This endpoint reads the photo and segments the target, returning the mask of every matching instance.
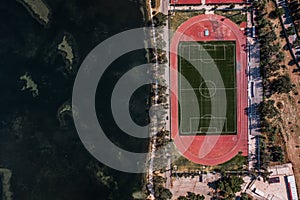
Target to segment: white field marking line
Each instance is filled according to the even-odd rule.
[[[237,115],[236,117],[237,112],[236,107],[237,109],[237,100],[236,102],[237,94],[234,103],[234,111],[235,109],[234,116],[234,123],[235,131],[233,132],[225,132],[228,133],[235,133],[237,128]],[[209,46],[213,46],[215,50],[216,48],[216,46],[223,46],[223,52],[225,55],[225,59],[222,60],[227,60],[226,57],[225,45],[224,44],[222,45],[206,45]],[[181,75],[180,78],[180,91],[189,90],[201,90],[200,88],[194,89],[196,88],[188,89],[182,89],[181,86],[182,86],[181,81]],[[190,52],[191,46],[200,47],[202,46],[200,45],[183,45],[180,47],[189,46],[189,60],[191,55]],[[219,89],[231,90],[235,90],[238,88],[236,87],[234,88],[215,88],[216,90]],[[234,60],[234,71],[236,74],[236,59],[235,59]],[[180,73],[181,71],[181,56],[180,58],[179,66],[180,68]],[[179,91],[180,98],[180,102],[182,102],[182,97],[180,92]],[[180,48],[180,56],[182,53],[182,48]],[[181,120],[182,118],[182,113],[184,112],[181,112],[180,117]],[[226,131],[227,129],[227,119],[226,117]],[[229,44],[232,46],[236,47],[237,46],[233,44]],[[201,107],[202,109],[202,101],[200,101]],[[235,53],[234,52],[234,57],[236,58],[236,53]],[[180,128],[182,132],[183,133],[187,133],[182,131],[182,128]],[[235,52],[236,52],[236,49],[237,48],[234,48]],[[236,78],[234,75],[234,79],[236,80]],[[235,81],[234,83],[236,85],[237,85]],[[217,59],[220,60],[222,59]],[[190,129],[191,131],[191,126]],[[202,94],[201,96],[203,96]],[[201,50],[200,51],[201,53]],[[235,93],[236,95],[236,92]]]
[[[178,87],[180,91],[179,92],[179,100],[180,100],[179,104],[180,108],[178,110],[180,109],[180,119],[176,119],[179,121],[178,124],[179,124],[180,121],[181,123],[182,117],[182,111],[181,107],[182,105],[181,106],[182,99],[181,94],[180,90],[181,92],[181,75],[179,73],[181,73],[182,69],[181,71],[181,56],[179,56],[179,71],[176,73],[178,73],[177,75],[177,80],[179,77],[179,87]],[[180,55],[182,55],[182,51],[181,47],[183,46],[185,45],[183,45],[181,46],[180,47]],[[181,124],[179,128],[182,132]]]
[[[216,128],[214,129],[219,130],[219,132],[232,134],[235,133],[236,133],[236,128],[232,131],[228,131],[228,121],[227,117],[214,117],[210,118],[196,117],[190,117],[189,122],[190,120],[189,126],[190,124],[189,130],[191,131],[187,132],[183,131],[181,132],[186,134],[197,133],[195,134],[200,133],[216,133],[213,131],[208,132],[206,131],[201,131],[201,128],[210,128],[208,127],[200,127],[200,130],[191,132],[192,128],[192,120],[198,120],[200,121],[201,119],[220,120],[225,120],[225,130],[227,130],[223,132],[221,131],[216,127],[209,127],[212,128]]]
[[[222,118],[226,119],[226,133],[233,133],[237,131],[237,120],[236,116],[237,112],[236,108],[237,106],[236,97],[233,102],[234,106],[233,105],[234,113],[233,119],[234,121],[234,130],[232,132],[228,132],[228,124],[227,117],[223,118],[225,117],[214,117],[214,116],[210,118],[218,119],[222,119]],[[207,100],[205,97],[205,99],[201,99],[200,104],[201,107],[200,107],[202,111],[203,106],[202,105],[202,101],[205,102],[207,102],[211,100]],[[228,90],[232,90],[235,91],[235,88],[228,88]],[[192,117],[190,118],[194,118],[196,119],[200,117]],[[203,116],[199,119],[204,118],[205,118],[205,116]],[[212,115],[208,114],[206,114],[210,116]]]
[[[234,64],[233,62],[234,66],[234,72],[235,74],[234,79],[234,83],[236,87],[234,88],[225,88],[228,89],[232,89],[236,90],[237,89],[236,76],[235,78],[236,74],[236,46],[237,41],[239,42],[239,40],[238,39],[236,42],[235,40],[235,44],[230,44],[228,45],[234,46]],[[235,119],[234,121],[235,125],[234,123],[235,131],[233,132],[225,132],[228,133],[235,133],[237,130],[237,92],[235,92],[236,96],[234,103],[235,112],[234,113],[234,119]],[[185,90],[192,90],[190,89],[182,89],[181,86],[181,78],[180,80],[180,91]],[[189,60],[190,58],[190,47],[189,48]],[[180,72],[181,70],[181,62],[179,62],[180,64]],[[215,48],[216,45],[211,45]],[[225,89],[223,88],[215,88],[218,89]],[[226,52],[224,49],[224,53],[226,54]],[[180,101],[181,99],[181,94],[180,96]],[[187,132],[183,132],[181,133],[185,133]],[[225,46],[224,43],[223,46]],[[200,88],[196,89],[199,90],[199,89]],[[234,30],[233,32],[235,33]],[[189,45],[191,46],[193,45]],[[225,60],[227,60],[226,58]],[[181,61],[181,58],[180,59]],[[181,116],[182,118],[182,115]]]

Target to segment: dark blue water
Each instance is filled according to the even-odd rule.
[[[79,67],[84,58],[95,46],[108,37],[125,30],[144,26],[143,16],[140,10],[142,4],[137,1],[121,0],[110,1],[98,0],[50,0],[46,3],[51,7],[52,13],[50,26],[46,28],[36,21],[22,5],[12,0],[0,0],[0,79],[1,87],[0,110],[0,167],[12,169],[11,189],[14,194],[14,199],[29,200],[51,200],[70,199],[74,200],[105,199],[131,199],[132,192],[141,189],[142,175],[122,173],[109,168],[96,161],[85,149],[78,137],[71,116],[64,116],[65,125],[61,124],[57,117],[57,112],[61,105],[71,100],[72,88],[76,73],[67,73],[63,57],[56,51],[56,46],[64,34],[68,33],[72,36],[74,48],[76,52],[75,69]],[[135,66],[146,62],[144,57],[145,52],[141,50],[126,55],[114,63],[105,74],[99,88],[97,98],[97,112],[100,122],[108,132],[109,138],[122,148],[137,152],[145,152],[148,140],[139,140],[130,137],[121,131],[114,122],[109,109],[111,90],[123,73]],[[131,115],[138,124],[144,125],[149,122],[146,103],[150,89],[145,86],[137,90],[131,100]],[[20,91],[24,84],[19,78],[27,72],[38,86],[39,96],[33,97],[31,91]],[[103,173],[100,177],[95,174],[99,171]],[[111,177],[105,182],[100,178]]]

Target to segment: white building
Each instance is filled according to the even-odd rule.
[[[287,185],[289,197],[289,200],[298,200],[298,198],[296,184],[294,175],[290,176],[288,176],[286,177],[287,181]]]

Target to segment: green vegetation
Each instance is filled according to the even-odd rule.
[[[203,11],[184,12],[176,12],[172,13],[171,17],[170,26],[172,31],[174,31],[184,22],[190,18],[198,15],[203,14],[205,13],[205,9],[201,10]]]
[[[198,164],[191,161],[182,156],[180,157],[173,162],[173,166],[177,165],[177,171],[181,171],[179,172],[186,171],[190,171],[188,172],[192,171],[201,170],[203,167],[203,165]]]
[[[235,11],[231,10],[229,11],[215,11],[215,14],[224,16],[225,17],[229,19],[239,25],[243,22],[246,22],[247,20],[247,16],[245,12],[236,10]]]
[[[275,101],[273,100],[266,100],[266,101],[260,104],[259,106],[259,110],[263,117],[264,118],[268,118],[270,119],[274,117],[278,114],[279,114],[279,112],[275,106],[274,107]]]
[[[284,150],[282,147],[282,133],[279,124],[282,120],[279,114],[283,106],[282,102],[278,102],[268,99],[274,94],[288,93],[294,88],[288,75],[281,75],[286,66],[281,63],[285,57],[283,51],[289,50],[289,46],[285,45],[281,48],[282,44],[280,44],[275,30],[277,25],[272,22],[275,19],[280,18],[284,14],[284,10],[276,8],[272,10],[268,9],[266,0],[256,1],[255,0],[254,5],[257,9],[257,16],[255,19],[257,22],[257,28],[260,46],[260,70],[263,80],[264,100],[258,107],[261,117],[261,129],[263,133],[263,136],[259,136],[259,152],[256,153],[259,155],[259,161],[256,166],[259,170],[258,174],[266,180],[269,175],[267,169],[270,164],[284,163]],[[287,30],[287,34],[294,34],[294,29]],[[280,37],[284,38],[285,34],[282,30]]]
[[[205,198],[203,195],[197,194],[191,192],[187,192],[189,193],[185,196],[180,196],[179,195],[178,200],[204,200]]]
[[[180,76],[178,77],[179,87],[179,114],[180,132],[182,134],[214,134],[220,132],[223,134],[236,134],[236,85],[235,81],[236,77],[235,64],[235,42],[229,41],[211,41],[209,42],[181,42],[179,45],[179,49],[178,66],[179,74],[183,75],[188,81],[188,83]],[[214,77],[217,70],[221,75],[224,85],[219,83],[218,81],[210,77]],[[226,105],[223,104],[223,97],[220,89],[225,89],[226,100]],[[212,112],[211,107],[213,103],[216,106],[214,116],[211,118]],[[225,105],[227,107],[226,117],[224,118],[221,113],[224,108]],[[193,98],[191,98],[193,94],[196,94],[197,102],[193,101]],[[195,110],[195,106],[199,106],[200,115]],[[213,67],[214,63],[217,66],[215,71]],[[201,77],[205,73],[207,77]],[[209,92],[213,95],[211,97]],[[191,86],[193,90],[189,87]]]
[[[220,199],[231,200],[235,199],[236,197],[235,193],[241,191],[241,186],[244,182],[241,176],[224,176],[219,180],[217,182],[217,188],[219,192],[220,195],[219,196]]]
[[[260,169],[267,170],[268,167],[270,162],[270,155],[267,150],[266,142],[266,138],[262,136],[260,136],[259,143],[259,150],[260,150],[258,154],[260,159],[259,164],[259,166],[256,166]]]
[[[156,148],[161,148],[166,146],[164,145],[166,145],[171,141],[167,138],[170,138],[168,137],[170,133],[170,132],[164,129],[160,130],[156,135],[157,136],[156,143]]]
[[[164,14],[160,12],[158,13],[154,16],[153,17],[153,23],[155,27],[161,26],[165,26],[166,25],[165,21],[167,20],[167,15],[164,15]],[[150,23],[152,24],[151,20]]]
[[[154,186],[154,190],[155,194],[154,195],[156,199],[161,200],[166,200],[171,199],[173,195],[172,194],[169,189],[165,188],[164,187],[163,185],[166,181],[166,179],[161,176],[154,176],[153,178]]]
[[[292,15],[292,18],[295,23],[297,29],[299,30],[300,29],[300,25],[299,21],[298,23],[296,23],[299,19],[300,21],[300,15],[299,8],[300,10],[300,5],[298,0],[291,0],[288,5]]]
[[[276,8],[276,9],[271,11],[269,14],[269,18],[274,19],[275,19],[282,16],[284,13],[284,12],[283,8]]]
[[[271,87],[273,92],[282,93],[289,93],[292,89],[293,87],[289,76],[287,75],[283,75],[285,76],[280,76],[271,83]]]
[[[252,200],[252,197],[249,197],[246,193],[242,193],[241,196],[240,200]]]
[[[271,155],[270,154],[271,158],[271,161],[274,162],[281,162],[281,164],[284,160],[284,153],[283,149],[279,146],[271,146],[273,147],[269,147],[269,148]]]
[[[221,172],[236,170],[239,171],[239,170],[243,170],[244,166],[248,165],[247,164],[247,157],[243,156],[242,157],[242,153],[240,153],[238,154],[230,160],[222,164],[215,167],[214,169],[218,169],[222,171]]]
[[[290,36],[295,34],[294,28],[291,26],[287,28],[289,29],[286,30],[287,35]]]
[[[273,23],[265,16],[269,13],[266,12],[266,1],[256,1],[255,5],[257,9],[257,16],[255,19],[257,22],[257,27],[260,45],[260,58],[261,62],[260,64],[261,74],[263,78],[264,94],[272,94],[275,92],[282,93],[286,93],[291,90],[289,78],[281,76],[278,77],[278,72],[281,68],[280,63],[284,58],[284,54],[280,50],[280,43],[276,42],[277,38],[275,31],[275,27]],[[278,17],[283,13],[282,9],[276,9],[271,11],[268,16],[273,19]],[[285,86],[278,86],[283,83]],[[276,77],[275,79],[272,77]]]

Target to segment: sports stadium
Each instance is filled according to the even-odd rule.
[[[228,19],[222,16],[211,14],[206,14],[193,17],[181,24],[174,34],[170,46],[170,62],[171,68],[170,73],[171,101],[171,131],[175,146],[183,156],[196,163],[207,165],[215,165],[223,163],[231,159],[240,152],[246,157],[248,150],[247,140],[248,136],[248,120],[246,112],[247,104],[247,83],[246,68],[247,64],[246,45],[246,37],[241,29],[234,23]]]

